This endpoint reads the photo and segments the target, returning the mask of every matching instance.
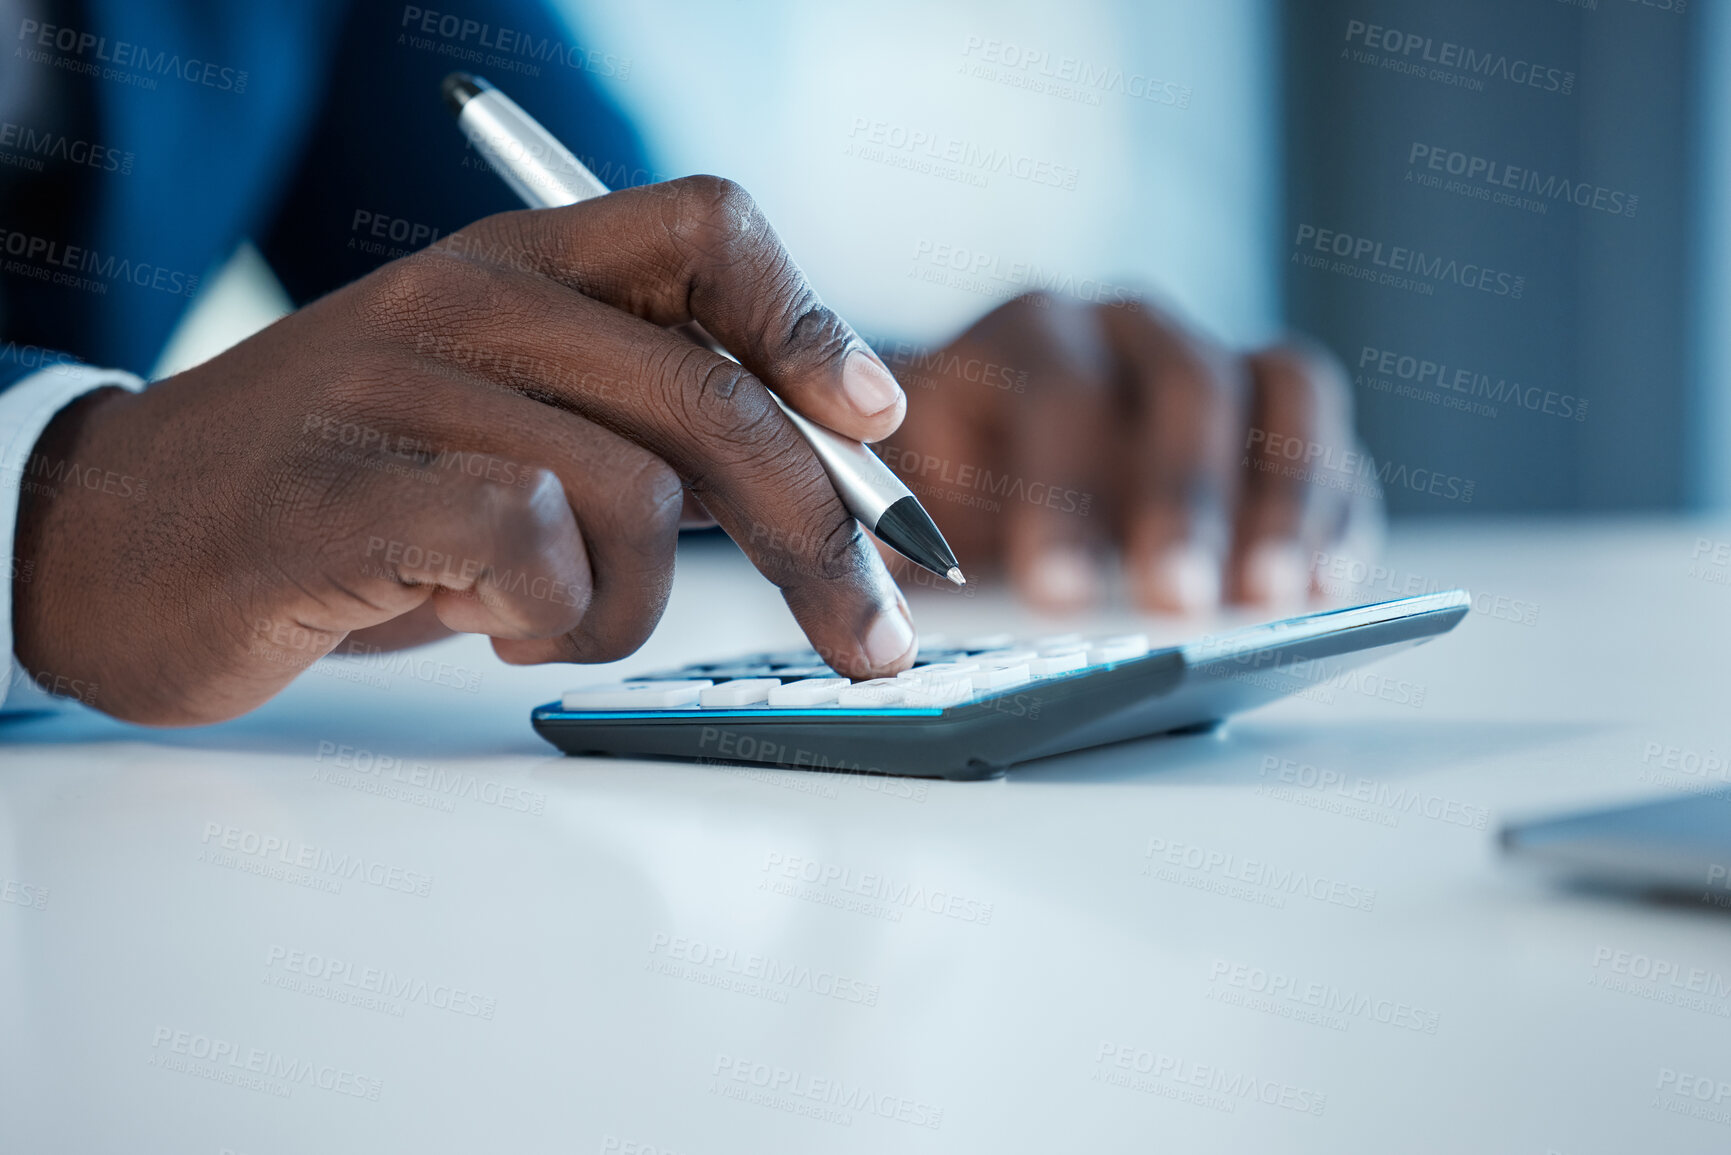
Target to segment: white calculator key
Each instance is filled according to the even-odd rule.
[[[925,679],[905,679],[904,704],[910,707],[945,707],[965,700],[975,695],[970,673],[933,676]]]
[[[986,665],[997,665],[1026,662],[1038,656],[1038,651],[1031,648],[1007,648],[970,655],[968,660]]]
[[[979,668],[980,663],[971,660],[930,664],[910,669],[897,676],[902,679],[956,675],[969,673]]]
[[[562,704],[565,710],[615,710],[683,708],[697,705],[700,693],[714,684],[709,680],[688,680],[684,681],[652,681],[599,684],[570,690],[563,695]]]
[[[1097,664],[1127,660],[1143,656],[1149,652],[1149,642],[1146,634],[1127,634],[1095,639],[1090,644],[1088,654],[1090,661]]]
[[[1013,634],[1005,633],[989,634],[962,640],[960,648],[972,654],[979,651],[987,651],[1005,648],[1014,644],[1016,640]]]
[[[1028,664],[1030,672],[1035,678],[1048,677],[1081,669],[1089,664],[1087,652],[1079,648],[1071,651],[1033,659]]]
[[[903,705],[909,684],[895,678],[880,678],[852,684],[842,687],[837,697],[838,705],[845,707],[888,707]]]
[[[770,691],[782,685],[778,678],[750,678],[733,680],[704,689],[699,693],[699,705],[704,708],[723,708],[765,704]]]
[[[767,704],[774,707],[802,707],[835,704],[840,689],[851,684],[847,678],[831,678],[811,678],[784,684],[769,690],[767,697]]]
[[[1031,676],[1030,669],[1027,661],[1020,662],[983,664],[979,670],[972,672],[969,676],[976,689],[996,689],[1016,685],[1030,680]]]
[[[1029,643],[1042,655],[1051,655],[1070,652],[1086,648],[1087,643],[1081,634],[1073,633],[1041,636]]]

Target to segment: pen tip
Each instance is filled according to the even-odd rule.
[[[957,567],[952,566],[948,570],[945,576],[953,583],[958,586],[966,585],[966,580],[961,570]]]

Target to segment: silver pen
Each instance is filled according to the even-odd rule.
[[[608,188],[547,130],[486,80],[464,73],[454,73],[443,80],[442,93],[461,130],[499,176],[531,208],[567,206],[609,193]],[[887,545],[914,562],[958,585],[966,583],[953,552],[915,496],[869,448],[801,416],[771,391],[772,397],[815,451],[848,511]],[[691,327],[694,336],[707,337],[697,325]]]

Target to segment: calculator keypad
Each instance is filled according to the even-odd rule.
[[[694,711],[732,709],[842,709],[943,708],[1024,685],[1146,655],[1151,647],[1145,634],[1122,634],[1091,637],[1073,634],[1023,639],[998,633],[949,644],[939,637],[927,640],[914,667],[897,676],[854,683],[825,666],[814,650],[788,650],[756,653],[636,676],[632,680],[578,688],[564,694],[563,707],[570,711]]]

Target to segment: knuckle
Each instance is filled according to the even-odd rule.
[[[1208,351],[1186,347],[1174,357],[1165,375],[1170,387],[1180,393],[1200,409],[1214,413],[1231,409],[1239,404],[1245,393],[1246,371],[1234,358],[1212,356]]]
[[[1351,415],[1351,392],[1344,370],[1333,356],[1325,351],[1292,344],[1281,344],[1251,354],[1251,369],[1272,405],[1291,415],[1290,420],[1310,428],[1322,423],[1345,427]]]
[[[792,285],[786,313],[788,318],[783,343],[786,348],[810,355],[822,361],[838,360],[848,353],[854,342],[852,330],[837,314],[822,304],[814,292],[802,282]]]
[[[873,561],[877,556],[857,521],[845,515],[833,516],[829,510],[809,516],[786,515],[774,528],[762,534],[753,553],[757,566],[775,585],[784,590],[808,586],[833,587],[835,583],[853,583],[860,580],[868,565],[868,553]]]
[[[709,175],[686,177],[676,182],[677,195],[673,199],[673,218],[669,223],[670,232],[690,254],[710,263],[728,265],[754,250],[765,229],[764,218],[751,195],[740,185],[730,179]]]
[[[461,262],[439,254],[423,252],[385,264],[365,279],[358,304],[362,323],[372,331],[398,336],[437,328],[451,317],[453,309],[465,308],[476,278],[464,273]]]
[[[471,479],[470,494],[478,490],[486,504],[487,515],[501,540],[508,542],[539,542],[554,517],[558,516],[565,499],[561,482],[553,471],[544,467],[511,465],[524,484],[504,484],[482,477]],[[470,496],[453,489],[453,499],[468,500]],[[500,459],[488,458],[488,467]]]
[[[703,446],[705,457],[713,464],[729,467],[764,458],[769,449],[784,448],[786,425],[762,384],[739,364],[693,349],[674,379],[680,383],[671,400],[681,426],[694,444]]]
[[[650,542],[664,540],[677,531],[684,495],[683,484],[675,471],[658,458],[644,453],[634,469],[627,470],[617,491],[612,516],[616,525],[635,540]]]
[[[1141,364],[1142,387],[1163,395],[1199,413],[1221,417],[1241,406],[1249,390],[1249,370],[1240,356],[1235,355],[1167,309],[1141,300],[1119,305],[1095,305],[1090,307],[1098,323],[1118,348],[1141,350],[1135,360]]]
[[[815,575],[823,581],[841,581],[858,576],[866,560],[868,545],[864,531],[857,521],[850,517],[843,517],[818,537],[818,546],[812,559]]]

